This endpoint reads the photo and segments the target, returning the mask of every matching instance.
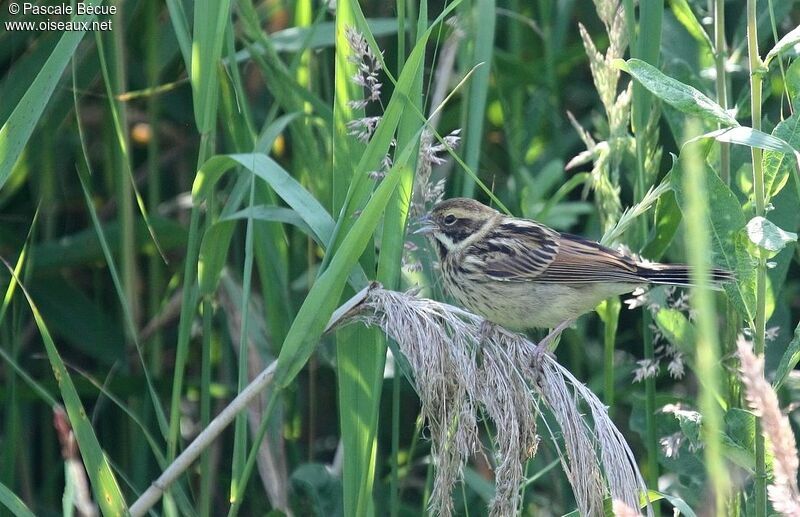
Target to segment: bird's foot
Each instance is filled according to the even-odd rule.
[[[491,341],[498,329],[496,324],[488,320],[484,319],[480,324],[479,333],[479,339],[481,346],[485,343]]]
[[[536,370],[540,370],[544,356],[547,355],[554,359],[555,357],[553,353],[550,349],[550,345],[560,337],[561,333],[575,322],[575,319],[569,319],[564,321],[560,324],[542,339],[539,342],[534,349],[531,358],[531,364]]]

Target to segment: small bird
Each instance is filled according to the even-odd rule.
[[[647,284],[690,285],[690,268],[686,265],[676,265],[642,262],[592,241],[573,235],[558,232],[532,220],[510,217],[472,199],[454,198],[440,202],[421,221],[423,225],[417,232],[430,236],[439,260],[443,284],[457,302],[467,309],[510,330],[525,331],[536,328],[552,328],[590,311],[606,298],[627,293]],[[710,272],[714,286],[733,280],[733,273],[714,267]]]

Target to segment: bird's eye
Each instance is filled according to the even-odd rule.
[[[451,215],[447,215],[444,219],[444,223],[448,225],[451,225],[455,223],[457,218],[454,215],[450,214]]]

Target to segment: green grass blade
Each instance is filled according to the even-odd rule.
[[[65,32],[30,86],[5,123],[0,130],[0,190],[8,179],[14,166],[31,136],[66,67],[84,35],[85,31],[80,30]],[[92,15],[82,15],[74,18],[75,22],[90,22],[96,17]],[[101,5],[103,1],[89,2],[85,5]]]
[[[191,53],[192,43],[187,16],[183,8],[183,3],[179,0],[165,0],[173,30],[177,39],[184,63],[186,69],[191,69]]]
[[[22,275],[23,268],[27,262],[29,253],[28,248],[30,244],[34,228],[38,219],[39,210],[37,209],[30,227],[25,244],[22,249],[15,265],[0,308],[0,327],[2,327],[8,309],[18,286],[16,279]],[[7,352],[4,348],[0,347],[0,355],[35,393],[45,402],[51,407],[57,403],[54,397],[38,382],[20,366],[12,355]]]
[[[35,515],[19,497],[15,494],[4,484],[0,483],[0,503],[10,511],[17,517],[35,517]]]
[[[336,355],[340,430],[344,459],[342,467],[342,487],[343,507],[345,515],[364,515],[369,511],[375,470],[375,434],[380,388],[375,385],[376,370],[381,369],[385,359],[385,350],[376,331],[359,326],[342,329],[336,333]],[[361,101],[368,93],[351,79],[359,73],[359,63],[364,57],[355,53],[347,38],[347,30],[357,31],[368,41],[375,41],[367,26],[358,24],[360,7],[357,1],[347,0],[337,3],[335,24],[336,28],[333,144],[332,213],[338,214],[340,226],[351,222],[354,208],[347,205],[355,184],[363,174],[356,166],[366,150],[381,148],[384,154],[388,152],[389,144],[382,133],[373,135],[372,141],[366,144],[350,135],[347,124],[365,116],[365,108],[351,105],[352,101]],[[374,245],[370,245],[360,258],[360,262],[372,275],[375,265]],[[338,243],[334,242],[328,253],[337,249]],[[384,132],[394,134],[395,126]],[[376,48],[372,46],[373,54],[380,55]]]
[[[218,66],[220,62],[225,33],[225,27],[229,18],[230,0],[198,0],[195,4],[193,37],[191,63],[191,78],[195,119],[198,128],[201,133],[207,133],[213,130],[215,125],[219,92]]]
[[[224,173],[237,166],[241,166],[266,182],[283,201],[302,217],[306,225],[329,246],[331,241],[335,226],[331,217],[320,203],[297,181],[293,178],[275,161],[265,154],[249,154],[221,155],[210,158],[198,171],[193,187],[193,199],[197,207],[212,191],[216,183]],[[353,273],[360,283],[359,288],[366,286],[367,279],[362,270],[355,269]],[[210,269],[208,278],[204,272],[205,288],[209,288],[214,276],[214,269]],[[216,254],[220,250],[216,250],[211,253]]]
[[[332,247],[334,251],[338,249],[340,242],[347,230],[353,223],[352,215],[363,206],[373,186],[373,182],[368,177],[369,171],[378,170],[381,161],[389,149],[391,140],[394,135],[404,110],[410,108],[409,96],[424,58],[425,47],[430,32],[430,28],[421,38],[411,53],[404,67],[396,84],[395,90],[384,112],[383,116],[370,141],[355,167],[353,176],[341,214],[337,221]],[[323,268],[327,264],[323,261]]]
[[[166,416],[161,405],[146,363],[138,337],[136,326],[129,306],[126,302],[125,292],[114,261],[112,254],[95,209],[89,189],[89,178],[84,177],[84,173],[78,168],[77,173],[87,207],[99,241],[122,308],[128,334],[135,346],[143,371],[151,399],[162,434],[166,437],[168,429]],[[86,142],[80,122],[77,123],[86,172],[89,173],[89,154],[86,146]],[[77,94],[75,94],[73,101],[78,111]],[[148,226],[148,230],[152,232],[152,228]]]
[[[63,401],[91,483],[96,501],[104,515],[127,515],[127,506],[118,483],[95,434],[79,396],[46,326],[33,300],[8,263],[2,260],[7,269],[14,277],[26,298],[45,346],[46,351],[61,393]]]
[[[468,67],[478,66],[469,85],[466,101],[466,116],[464,124],[464,161],[473,172],[478,170],[479,160],[483,139],[483,130],[494,47],[496,8],[494,0],[477,0],[474,7],[473,22],[475,29],[472,57]],[[475,184],[469,176],[464,176],[463,181],[462,195],[471,198],[474,194]]]
[[[279,356],[275,376],[275,384],[285,388],[294,378],[306,362],[312,352],[330,317],[337,305],[349,272],[365,248],[400,178],[396,170],[392,170],[386,177],[375,192],[331,261],[329,266],[312,287],[290,329]]]
[[[238,370],[237,393],[241,393],[245,388],[249,379],[249,347],[250,341],[248,331],[250,315],[250,305],[248,301],[250,297],[254,258],[253,243],[253,231],[254,221],[253,217],[246,217],[245,244],[245,253],[242,278],[243,282],[241,298],[241,326],[238,359]],[[248,416],[245,411],[236,416],[234,427],[234,438],[231,470],[230,501],[235,504],[240,483],[243,483],[242,476],[245,464],[248,438],[247,420]],[[251,176],[250,187],[249,208],[253,209],[255,196],[255,176]]]
[[[324,249],[328,244],[330,237],[330,233],[320,235],[306,222],[303,216],[294,210],[282,207],[261,205],[256,205],[219,218],[211,225],[204,234],[200,249],[200,260],[198,270],[198,275],[201,295],[206,295],[215,291],[219,282],[229,248],[236,222],[251,218],[256,221],[275,222],[293,225],[310,237],[320,246]],[[351,277],[351,283],[355,283],[352,287],[363,286],[366,281],[366,276],[361,268],[357,266],[358,273]]]

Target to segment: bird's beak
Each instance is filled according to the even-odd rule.
[[[438,225],[434,222],[429,214],[425,214],[416,220],[416,224],[420,225],[420,227],[412,233],[426,235],[430,234],[438,228]]]

